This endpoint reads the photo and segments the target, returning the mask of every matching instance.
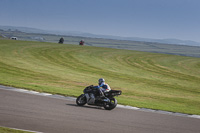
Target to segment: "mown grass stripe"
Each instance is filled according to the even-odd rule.
[[[55,94],[59,94],[71,96],[79,96],[86,85],[97,84],[98,78],[104,77],[112,89],[120,89],[123,91],[123,95],[119,97],[119,103],[127,105],[164,110],[178,112],[196,114],[200,114],[200,99],[199,95],[200,91],[200,86],[199,82],[200,78],[200,58],[185,57],[172,55],[133,51],[129,50],[123,50],[107,48],[102,48],[86,46],[82,47],[73,45],[22,41],[0,40],[0,76],[2,77],[0,80],[0,84],[13,86],[26,89]]]

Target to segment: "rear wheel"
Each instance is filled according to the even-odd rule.
[[[76,104],[80,106],[82,106],[86,104],[87,102],[86,98],[84,94],[80,95],[76,100]]]
[[[115,98],[111,98],[109,103],[106,103],[104,106],[104,107],[106,110],[110,110],[114,109],[117,105],[117,100]]]

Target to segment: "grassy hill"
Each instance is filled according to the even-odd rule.
[[[75,45],[40,42],[5,40],[0,40],[0,84],[44,92],[73,96],[77,96],[81,94],[84,87],[92,84],[96,85],[99,78],[103,77],[112,89],[119,89],[123,91],[123,94],[117,98],[119,103],[127,105],[178,112],[193,114],[200,114],[200,83],[200,58],[196,58],[190,57],[162,54],[117,49]]]
[[[20,40],[32,41],[49,42],[58,43],[59,39],[63,37],[65,41],[63,42],[66,44],[73,44],[78,45],[80,40],[85,40],[85,45],[90,46],[103,47],[119,49],[124,49],[142,51],[146,52],[161,53],[177,55],[186,56],[196,57],[200,57],[200,47],[196,46],[177,45],[173,44],[167,44],[151,42],[137,41],[123,40],[119,40],[100,38],[94,38],[75,36],[70,36],[62,35],[64,36],[52,34],[31,33],[27,33],[16,30],[12,31],[4,31],[0,29],[0,34],[5,36],[9,38],[15,36],[13,37],[17,37]]]

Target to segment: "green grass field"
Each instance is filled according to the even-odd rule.
[[[22,41],[4,40],[0,40],[0,84],[44,92],[69,96],[79,96],[85,87],[92,84],[96,85],[99,78],[103,77],[112,89],[118,89],[123,91],[122,95],[116,99],[118,99],[118,103],[126,105],[170,111],[175,112],[179,112],[191,114],[200,114],[200,58],[151,53],[128,50],[124,50],[86,46],[39,42]]]
[[[25,131],[14,129],[12,129],[4,127],[0,127],[0,133],[30,133],[32,132]]]
[[[200,47],[194,46],[179,45],[173,44],[166,44],[150,42],[137,41],[123,40],[118,40],[102,38],[94,38],[77,36],[73,36],[49,34],[31,33],[27,33],[18,31],[2,31],[0,28],[0,36],[3,35],[7,37],[8,38],[15,36],[16,37],[20,40],[31,41],[40,41],[45,42],[58,43],[60,37],[63,37],[65,41],[63,42],[66,44],[73,44],[78,45],[81,39],[85,40],[85,45],[90,46],[103,47],[119,49],[124,49],[140,51],[156,53],[163,53],[168,54],[185,56],[196,57],[200,57]],[[42,38],[45,40],[36,39],[38,38]],[[7,39],[5,38],[0,38],[3,39]]]

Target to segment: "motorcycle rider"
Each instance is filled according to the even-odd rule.
[[[104,82],[106,81],[102,78],[101,77],[98,81],[99,86],[98,84],[98,86],[94,86],[95,89],[96,87],[99,91],[100,95],[101,98],[105,98],[105,97],[104,93],[107,92],[109,92],[111,89],[109,85]]]
[[[84,40],[81,40],[79,43],[79,45],[84,45]]]

